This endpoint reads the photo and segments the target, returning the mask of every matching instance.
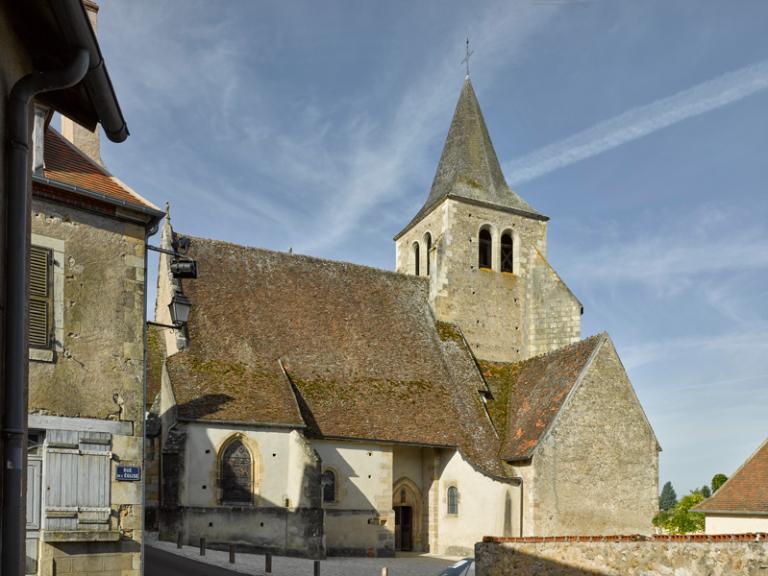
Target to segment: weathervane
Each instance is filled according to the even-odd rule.
[[[467,35],[466,42],[466,54],[464,58],[461,63],[466,65],[466,78],[469,78],[470,74],[469,63],[470,58],[474,51],[470,51],[469,43],[469,39]]]

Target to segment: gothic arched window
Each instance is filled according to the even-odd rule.
[[[333,470],[327,469],[322,473],[322,486],[323,502],[336,502],[336,474]]]
[[[513,272],[513,239],[511,233],[505,232],[501,237],[501,272]]]
[[[458,515],[458,490],[456,486],[449,486],[447,493],[447,513],[451,515]]]
[[[431,248],[432,240],[431,235],[428,231],[425,235],[426,255],[426,275],[429,276],[430,274],[430,268]]]
[[[221,479],[222,501],[232,503],[250,503],[252,499],[252,458],[249,451],[240,439],[236,439],[227,445],[221,457]]]
[[[492,268],[492,237],[490,232],[486,227],[479,232],[479,267],[488,269]]]
[[[412,247],[414,263],[414,274],[418,276],[420,275],[420,253],[419,246],[418,242],[414,242]]]

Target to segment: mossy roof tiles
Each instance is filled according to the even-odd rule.
[[[529,459],[542,436],[548,429],[584,370],[588,365],[594,351],[607,336],[599,334],[541,356],[537,356],[518,363],[499,363],[479,361],[480,368],[495,398],[489,402],[489,413],[502,439],[501,458],[510,462]]]
[[[428,285],[425,279],[352,264],[240,246],[219,241],[191,238],[188,254],[198,261],[199,275],[196,280],[183,280],[183,289],[193,304],[189,323],[190,347],[168,359],[168,367],[181,418],[295,425],[306,424],[308,433],[320,437],[337,437],[458,447],[478,465],[498,474],[498,442],[484,413],[477,387],[485,386],[466,349],[456,349],[446,354],[428,303]],[[474,370],[475,382],[458,384],[452,380],[448,364],[456,365],[469,362]]]

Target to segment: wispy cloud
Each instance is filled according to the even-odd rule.
[[[522,183],[595,156],[687,119],[736,102],[768,87],[768,60],[760,62],[720,76],[673,95],[631,110],[599,123],[588,129],[519,158],[506,163],[504,167],[507,178],[511,185]]]
[[[597,286],[633,285],[646,287],[661,295],[675,295],[692,284],[714,277],[728,279],[734,274],[768,270],[768,231],[765,227],[746,223],[744,216],[737,210],[718,209],[710,205],[690,215],[679,215],[667,222],[657,222],[652,234],[646,229],[623,228],[621,238],[614,234],[589,236],[594,248],[580,251],[572,257],[565,259],[562,267],[566,277],[583,284]],[[721,283],[718,288],[712,287],[709,296],[714,304],[725,298]],[[743,222],[742,226],[733,228],[733,222]]]

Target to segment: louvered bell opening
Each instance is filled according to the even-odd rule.
[[[33,245],[30,250],[29,285],[29,346],[39,348],[48,348],[50,344],[51,320],[50,281],[50,271],[51,251]]]

